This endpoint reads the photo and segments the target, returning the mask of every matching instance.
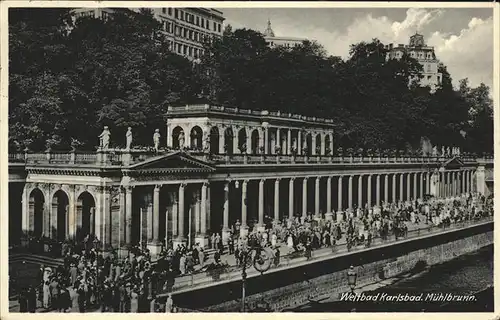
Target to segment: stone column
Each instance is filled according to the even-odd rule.
[[[351,174],[348,179],[348,208],[351,209],[353,208],[352,189],[353,185],[353,177]]]
[[[332,178],[333,177],[329,176],[327,178],[327,204],[326,213],[332,213],[332,195],[331,184]]]
[[[294,184],[295,178],[291,177],[289,183],[289,219],[293,219],[294,211]]]
[[[292,151],[291,153],[292,141],[292,133],[291,129],[288,129],[287,136],[287,155],[291,155]]]
[[[325,155],[325,136],[322,132],[320,135],[321,139],[320,137],[321,144],[320,151],[320,155]]]
[[[230,234],[229,223],[229,197],[230,183],[226,182],[224,186],[224,193],[223,214],[223,225],[222,234],[223,242],[226,243],[229,238]]]
[[[422,172],[420,174],[420,198],[423,199],[424,197],[424,174],[426,173]]]
[[[118,222],[118,229],[119,233],[118,238],[118,253],[120,257],[125,257],[129,254],[125,245],[126,241],[126,228],[127,224],[126,217],[126,192],[125,187],[121,186],[120,189],[120,202]]]
[[[75,185],[70,185],[69,189],[70,189],[69,203],[68,222],[67,220],[68,229],[67,238],[73,240],[76,238],[77,223],[76,210],[76,194]]]
[[[269,154],[269,128],[263,128],[264,132],[264,152],[265,154]]]
[[[297,134],[297,153],[298,155],[302,155],[302,132],[299,130]]]
[[[204,182],[202,185],[201,190],[200,216],[200,231],[197,235],[195,239],[196,242],[200,244],[201,247],[205,248],[208,244],[208,240],[206,232],[207,232],[207,198],[208,182]]]
[[[307,179],[309,178],[305,177],[304,177],[303,181],[302,200],[302,215],[303,217],[307,216]]]
[[[380,206],[381,198],[381,192],[380,181],[380,174],[377,174],[376,179],[376,205],[379,206]]]
[[[332,155],[333,157],[334,153],[334,149],[333,151],[334,145],[333,136],[330,136],[330,155]]]
[[[174,192],[172,196],[172,240],[175,241],[178,237],[178,214],[179,210],[178,205],[179,205],[178,200],[178,194]],[[175,246],[174,249],[176,248]]]
[[[274,151],[273,149],[272,152],[274,154],[279,154],[276,151],[276,146],[279,146],[280,148],[281,149],[282,145],[281,146],[281,141],[280,128],[276,128],[275,143]],[[283,152],[284,150],[280,150]]]
[[[239,149],[239,130],[235,127],[233,126],[233,146],[233,154],[239,154],[241,153]]]
[[[389,202],[389,198],[388,183],[389,179],[388,178],[388,174],[384,174],[384,202],[387,203]]]
[[[358,208],[362,208],[363,206],[363,201],[362,203],[363,195],[362,193],[363,189],[363,176],[361,173],[358,178]]]
[[[224,147],[226,141],[225,140],[225,132],[222,127],[218,127],[219,137],[219,154],[225,154]]]
[[[160,205],[160,201],[159,197],[161,185],[156,184],[153,189],[153,195],[152,218],[152,242],[148,244],[148,248],[150,251],[153,257],[157,256],[161,250],[161,243],[159,237],[160,226],[159,223]]]
[[[397,180],[396,173],[395,173],[393,174],[392,175],[392,202],[396,202],[396,184]]]
[[[405,200],[410,200],[411,198],[411,179],[412,173],[408,173],[407,176],[407,199]]]
[[[312,145],[312,150],[311,155],[317,155],[316,148],[317,147],[316,144],[316,133],[312,133],[311,135]]]
[[[132,190],[133,190],[131,186],[125,186],[125,226],[124,230],[125,234],[125,241],[126,245],[131,245],[132,239],[131,240],[132,220]]]
[[[274,194],[274,221],[279,221],[279,213],[280,207],[279,203],[280,197],[279,198],[280,192],[280,178],[277,178],[275,181]]]
[[[399,191],[400,195],[399,197],[399,201],[404,201],[404,173],[400,173],[400,180]]]
[[[413,200],[416,200],[418,196],[417,181],[417,173],[413,173]]]
[[[253,131],[251,127],[248,127],[247,130],[246,148],[246,153],[248,154],[252,154],[252,135]]]
[[[368,208],[371,208],[372,206],[372,186],[371,188],[372,180],[372,176],[370,173],[367,178],[367,202]]]
[[[264,186],[265,180],[263,179],[262,178],[259,182],[259,196],[258,215],[258,229],[262,230],[264,227],[264,200],[265,202],[264,195]]]
[[[159,196],[161,185],[155,185],[153,192],[153,241],[155,242],[159,242],[159,224],[160,204],[160,200]]]
[[[103,224],[103,236],[101,240],[104,250],[108,249],[111,244],[111,196],[110,191],[111,193],[111,187],[109,186],[104,188],[103,200],[103,206],[102,210],[103,214],[102,220]]]
[[[484,195],[485,195],[485,169],[484,165],[480,165],[477,167],[476,174],[476,189],[479,194]]]
[[[22,232],[27,235],[29,231],[33,231],[34,229],[34,220],[32,224],[30,221],[29,215],[30,209],[30,205],[29,196],[26,184],[23,189],[22,198]],[[33,212],[33,216],[35,214],[34,209],[34,204],[33,202],[33,207],[32,209],[34,213]]]
[[[184,243],[185,241],[184,223],[185,209],[185,190],[186,184],[182,182],[179,186],[179,190],[178,217],[178,233],[177,242],[180,243]],[[174,248],[178,247],[174,245]]]
[[[240,234],[244,236],[246,236],[247,232],[248,232],[247,213],[247,190],[248,180],[244,180],[242,181],[241,204],[241,220]],[[260,223],[260,218],[259,220],[259,225]]]
[[[342,191],[343,193],[342,184],[342,176],[339,176],[338,179],[338,211],[342,211],[343,207],[342,202],[343,198]]]
[[[315,180],[315,214],[317,217],[320,213],[320,178],[322,178],[318,176]]]

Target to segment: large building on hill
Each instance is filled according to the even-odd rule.
[[[222,35],[224,18],[222,12],[216,9],[210,8],[151,8],[156,19],[162,23],[162,28],[167,38],[170,50],[175,53],[186,57],[189,59],[195,59],[201,56],[203,52],[203,43],[207,40],[213,37]],[[75,17],[92,17],[107,20],[117,9],[109,8],[83,8],[74,10]],[[130,9],[136,11],[141,9]]]
[[[268,20],[267,27],[264,32],[263,34],[267,45],[272,48],[278,46],[283,46],[289,48],[303,43],[303,42],[308,40],[309,39],[293,37],[276,36],[271,26],[271,24],[270,20]]]
[[[442,75],[438,69],[440,63],[435,54],[434,47],[425,45],[424,36],[416,33],[410,37],[408,45],[400,44],[396,46],[394,44],[390,44],[386,47],[388,50],[388,59],[398,59],[402,58],[404,54],[407,54],[418,61],[422,65],[423,69],[422,78],[419,83],[423,86],[429,86],[433,91],[442,83]]]

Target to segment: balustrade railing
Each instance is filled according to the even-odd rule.
[[[202,161],[206,161],[215,164],[306,164],[348,163],[361,164],[389,163],[400,164],[405,163],[424,164],[444,162],[452,158],[442,156],[378,155],[303,155],[273,154],[235,154],[231,155],[223,154],[212,154],[197,150],[185,150],[185,153]],[[144,150],[138,149],[134,150],[110,149],[108,151],[86,152],[75,151],[71,152],[20,153],[10,153],[8,156],[9,163],[20,163],[25,162],[31,164],[81,164],[108,165],[129,165],[141,162],[156,156],[163,155],[175,150],[162,150],[158,153],[153,150]],[[483,155],[479,157],[468,155],[458,156],[462,162],[493,162],[493,157],[489,155]]]
[[[314,261],[322,258],[327,259],[339,254],[364,250],[402,241],[428,236],[444,232],[448,232],[486,222],[493,221],[493,216],[488,216],[480,218],[453,223],[448,226],[444,225],[438,226],[431,225],[427,227],[410,230],[405,234],[398,236],[392,233],[383,238],[380,235],[374,236],[369,244],[366,242],[352,246],[347,243],[343,236],[337,244],[327,248],[323,247],[312,251],[312,257],[307,259],[303,251],[289,253],[280,257],[278,266],[273,261],[271,269],[285,269],[294,265],[307,261]],[[235,265],[230,265],[226,263],[225,267],[215,270],[210,271],[204,270],[200,270],[188,274],[176,276],[174,286],[168,290],[160,289],[156,294],[161,297],[168,292],[177,291],[232,279],[240,279],[242,267]],[[248,275],[259,274],[252,267],[247,270]],[[156,288],[162,288],[164,284],[160,284]]]

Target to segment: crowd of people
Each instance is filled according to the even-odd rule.
[[[237,220],[225,246],[221,234],[214,233],[210,238],[208,246],[214,249],[213,262],[208,263],[208,258],[204,248],[197,244],[190,248],[185,245],[180,245],[174,248],[171,242],[159,254],[157,263],[153,263],[148,249],[137,246],[131,249],[129,256],[120,260],[117,255],[104,256],[95,238],[88,236],[79,246],[63,246],[64,265],[55,269],[41,266],[37,278],[37,286],[23,289],[19,291],[20,312],[32,312],[41,307],[46,310],[66,312],[72,309],[75,304],[79,312],[98,310],[104,312],[177,312],[171,294],[177,277],[222,264],[223,255],[234,255],[237,266],[244,263],[244,255],[248,248],[268,248],[272,250],[272,265],[280,265],[280,248],[287,247],[288,254],[311,258],[313,250],[321,248],[330,248],[334,251],[339,241],[344,237],[348,248],[359,245],[369,246],[373,238],[377,237],[384,241],[391,237],[404,237],[408,231],[408,225],[419,225],[446,227],[453,223],[475,219],[494,214],[492,198],[486,198],[478,194],[465,194],[453,198],[439,199],[431,197],[429,199],[384,204],[370,208],[358,208],[337,213],[335,217],[329,215],[297,217],[276,223],[268,223],[264,229],[252,229],[241,236]],[[163,293],[167,293],[162,299],[154,298]]]

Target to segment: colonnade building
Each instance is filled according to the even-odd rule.
[[[255,228],[262,229],[266,223],[311,214],[334,220],[341,219],[340,212],[350,208],[379,205],[383,202],[414,200],[429,194],[438,197],[450,197],[474,191],[485,193],[486,172],[492,168],[492,160],[468,156],[452,157],[409,155],[392,151],[374,152],[370,150],[363,152],[344,151],[335,144],[335,123],[331,120],[277,112],[246,110],[205,105],[190,105],[169,108],[164,147],[158,152],[135,149],[100,149],[95,152],[39,153],[9,154],[9,206],[11,243],[29,235],[59,240],[80,240],[88,234],[96,234],[105,250],[117,249],[123,252],[141,240],[146,241],[153,254],[157,253],[165,242],[207,245],[210,233],[220,233],[226,241],[231,227],[238,220],[244,233]]]

